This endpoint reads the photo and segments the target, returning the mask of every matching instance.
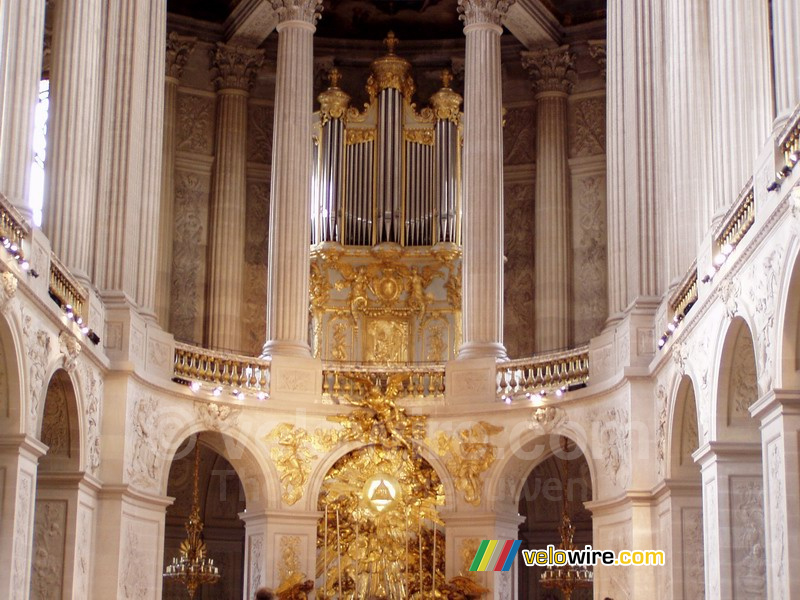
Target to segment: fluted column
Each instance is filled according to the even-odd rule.
[[[246,158],[247,98],[257,72],[263,62],[263,51],[218,44],[212,52],[212,63],[216,71],[217,104],[215,158],[211,196],[208,292],[206,342],[211,348],[241,351],[240,319],[243,296],[243,277],[246,200]]]
[[[19,1],[3,2],[0,8],[0,86],[4,90],[0,96],[0,191],[24,214],[30,218],[32,213],[29,203],[30,170],[33,157],[34,117],[42,64],[45,0],[29,0],[24,2]]]
[[[463,275],[463,341],[458,358],[492,357],[505,360],[506,352],[503,342],[503,260],[504,234],[502,139],[502,87],[500,63],[500,40],[502,20],[512,2],[501,0],[458,0],[466,39],[464,101]]]
[[[800,47],[797,43],[797,36],[800,29],[800,4],[795,0],[772,0],[772,32],[776,104],[776,112],[778,117],[786,117],[800,102]]]
[[[161,191],[161,213],[159,218],[158,243],[158,255],[156,295],[156,311],[158,322],[164,329],[168,329],[169,322],[172,262],[173,256],[174,188],[174,172],[175,168],[177,101],[178,88],[183,69],[194,47],[196,38],[179,35],[172,31],[167,38],[165,62],[166,74],[164,81],[164,118],[162,156]]]
[[[148,20],[148,48],[146,74],[146,93],[143,137],[144,155],[142,178],[142,203],[139,221],[138,266],[136,280],[135,299],[143,314],[152,319],[156,319],[155,308],[156,304],[157,272],[159,257],[159,232],[161,217],[162,152],[163,142],[164,106],[165,89],[164,76],[166,25],[166,0],[147,0],[150,13]]]
[[[714,167],[715,178],[714,203],[715,214],[722,213],[730,207],[753,172],[754,162],[769,134],[772,122],[772,95],[770,65],[768,2],[748,0],[710,0],[710,29],[712,86],[713,152],[716,159]]]
[[[711,91],[708,0],[666,0],[666,34],[667,93],[670,182],[669,198],[674,208],[668,214],[670,231],[667,236],[670,250],[668,280],[674,280],[683,276],[697,255],[699,244],[710,226],[713,213],[713,200],[711,142]]]
[[[322,0],[272,0],[280,21],[276,28],[279,33],[277,63],[273,152],[271,183],[268,282],[267,340],[263,354],[310,357],[308,337],[310,213],[312,161],[312,147],[311,128],[313,68],[313,36]]]
[[[663,149],[663,133],[659,108],[662,68],[660,52],[662,35],[659,4],[644,0],[609,0],[607,13],[608,43],[607,50],[608,228],[609,308],[611,316],[616,317],[638,298],[659,296],[659,272],[656,247],[658,226],[657,199],[663,162],[658,160]]]
[[[537,101],[535,208],[534,256],[535,266],[535,346],[537,352],[565,348],[571,343],[571,209],[570,205],[567,126],[567,98],[575,82],[574,56],[566,45],[556,49],[522,53],[522,63],[532,77]]]
[[[101,46],[103,17],[101,0],[76,0],[72,2],[56,2],[53,26],[52,63],[50,77],[50,104],[48,120],[45,197],[43,216],[43,228],[59,258],[79,277],[87,280],[92,266],[93,230],[95,224],[96,190],[99,159],[98,128],[101,111],[100,89],[102,80]]]

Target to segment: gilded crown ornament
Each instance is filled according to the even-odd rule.
[[[453,78],[452,72],[446,69],[441,73],[442,88],[431,97],[431,105],[433,106],[434,114],[437,119],[448,120],[458,124],[460,117],[460,108],[462,101],[462,97],[450,88]]]
[[[350,96],[338,87],[341,77],[340,71],[334,67],[328,72],[329,88],[318,95],[318,100],[320,104],[320,111],[321,119],[323,124],[330,119],[339,119],[343,118],[347,110],[350,100]]]
[[[406,100],[410,102],[416,89],[414,81],[411,75],[411,65],[409,61],[398,56],[395,52],[399,41],[391,30],[383,42],[389,53],[373,61],[371,65],[372,73],[369,77],[366,88],[373,100],[383,89],[391,88],[399,90]]]

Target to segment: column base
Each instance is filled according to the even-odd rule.
[[[266,358],[274,356],[282,356],[304,358],[311,358],[310,346],[308,344],[301,342],[277,340],[269,340],[264,345],[262,351],[261,358]]]
[[[457,360],[480,358],[494,358],[499,361],[506,361],[509,359],[505,347],[502,343],[494,342],[467,342],[462,344],[458,351]]]

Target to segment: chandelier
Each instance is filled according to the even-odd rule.
[[[559,589],[562,593],[564,600],[571,600],[573,592],[577,589],[591,587],[593,580],[593,571],[586,567],[566,564],[561,566],[547,566],[540,576],[540,584],[547,589]],[[562,513],[559,528],[560,540],[559,549],[566,550],[574,550],[575,546],[573,542],[575,528],[569,515],[569,503],[567,493],[567,488],[569,476],[569,461],[564,457],[562,460],[563,466],[561,470],[562,496]],[[567,437],[562,437],[562,449],[566,457],[568,447]]]
[[[179,556],[173,557],[171,564],[167,566],[163,575],[166,579],[178,582],[186,587],[190,599],[194,598],[197,588],[202,585],[212,585],[218,583],[221,577],[219,567],[215,566],[213,560],[206,557],[206,545],[201,536],[204,526],[200,514],[198,483],[199,475],[199,441],[196,437],[195,448],[193,486],[193,503],[191,511],[185,526],[187,537],[181,544]]]

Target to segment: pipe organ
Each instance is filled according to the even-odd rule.
[[[330,87],[319,96],[320,110],[316,114],[315,165],[313,195],[313,244],[334,241],[350,246],[370,246],[385,242],[397,243],[404,246],[431,246],[440,242],[459,243],[460,189],[460,96],[450,88],[451,76],[449,72],[443,73],[443,88],[431,97],[431,106],[418,111],[411,100],[415,90],[410,63],[394,53],[397,41],[391,33],[386,41],[390,53],[373,61],[366,87],[370,100],[362,112],[349,105],[350,96],[339,88],[340,75],[335,68],[330,72]]]
[[[329,73],[329,87],[318,96],[320,109],[314,116],[314,165],[312,194],[311,325],[314,354],[326,360],[384,363],[442,361],[453,357],[460,341],[461,281],[460,219],[461,201],[461,96],[451,88],[452,75],[444,71],[441,89],[430,98],[430,106],[418,110],[412,99],[416,88],[409,62],[396,54],[397,40],[391,32],[384,42],[389,52],[372,62],[366,88],[370,100],[361,111],[350,105],[350,96],[339,87],[341,76],[336,68]]]

